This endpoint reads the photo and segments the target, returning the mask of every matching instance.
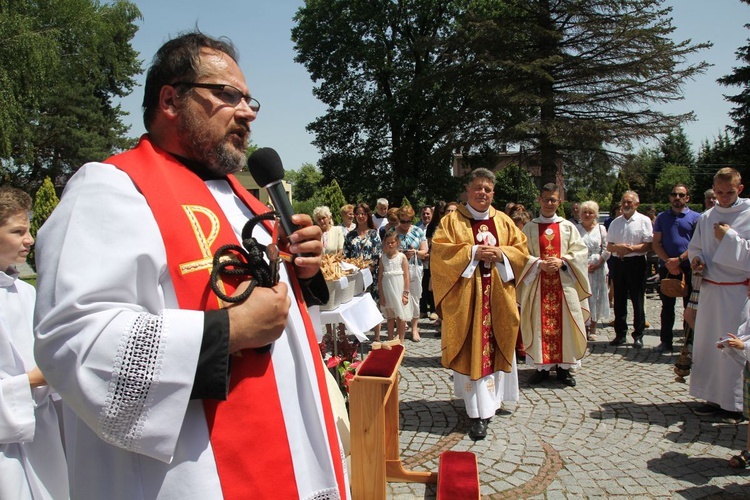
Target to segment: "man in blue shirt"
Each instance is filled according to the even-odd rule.
[[[691,277],[691,269],[687,250],[700,214],[690,209],[687,205],[690,198],[688,188],[683,184],[679,183],[672,187],[669,197],[671,209],[659,214],[654,224],[653,249],[660,259],[659,266],[659,274],[661,279],[667,277],[679,279],[685,274],[688,287],[688,293],[683,299],[683,304],[685,308],[692,290]],[[656,349],[659,353],[672,352],[673,348],[673,329],[675,318],[675,306],[676,298],[664,296],[660,291],[660,297],[662,301],[660,343]]]

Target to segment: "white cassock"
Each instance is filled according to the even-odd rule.
[[[514,352],[511,371],[507,373],[500,371],[492,373],[477,380],[471,380],[470,376],[453,371],[454,387],[455,396],[464,400],[467,415],[471,418],[489,418],[495,414],[496,410],[500,409],[504,401],[516,403],[519,399],[518,374],[516,357]],[[512,268],[506,257],[503,254],[503,262],[495,262],[501,278],[505,283],[515,278]],[[462,276],[466,278],[472,277],[480,261],[474,260],[478,245],[473,245],[471,259]],[[466,207],[475,220],[489,220],[489,210],[485,212],[478,212],[467,204]]]
[[[64,499],[69,498],[67,472],[57,413],[53,405],[52,390],[48,385],[32,389],[26,373],[36,366],[33,354],[33,314],[35,298],[35,288],[20,280],[17,272],[0,272],[0,499],[19,500]]]
[[[701,285],[694,337],[693,358],[690,380],[690,394],[695,397],[718,404],[726,411],[742,412],[742,368],[727,359],[716,346],[717,340],[728,333],[735,333],[744,321],[744,305],[747,299],[748,287],[740,283],[750,277],[750,252],[746,240],[750,239],[750,199],[741,199],[738,205],[728,208],[723,208],[717,205],[701,215],[688,248],[690,261],[699,256],[706,264]],[[717,222],[727,223],[732,229],[720,242],[715,238],[713,226]]]
[[[162,237],[148,205],[127,174],[108,164],[85,164],[68,183],[59,205],[40,231],[37,246],[39,268],[37,312],[37,360],[64,400],[64,421],[72,497],[80,499],[218,499],[222,496],[202,401],[190,399],[203,333],[203,312],[179,309],[167,262]],[[276,380],[300,498],[339,499],[333,463],[327,457],[326,431],[313,363],[300,312],[289,285],[292,306],[284,334],[274,344],[271,358],[277,374]],[[251,214],[224,180],[205,182],[238,236]],[[145,373],[154,372],[150,386],[144,392],[142,380],[122,380],[118,375],[120,365],[140,362]],[[260,223],[252,234],[262,244],[271,240]],[[285,268],[281,266],[281,280],[289,284]]]

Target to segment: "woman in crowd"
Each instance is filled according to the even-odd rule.
[[[412,225],[415,213],[411,206],[405,205],[398,209],[399,224],[396,230],[400,243],[399,248],[406,255],[409,265],[410,279],[409,302],[407,309],[411,307],[411,321],[412,341],[417,342],[421,341],[418,329],[418,322],[420,315],[419,305],[422,293],[422,277],[423,273],[422,260],[429,257],[427,243],[424,231]]]
[[[341,230],[333,226],[332,214],[328,206],[318,206],[313,211],[313,219],[317,225],[322,229],[322,240],[325,254],[337,253],[342,251],[344,242],[344,235]]]
[[[344,237],[352,230],[357,226],[354,220],[354,206],[350,204],[345,204],[347,205],[342,206],[340,210],[341,223],[339,227]]]
[[[349,232],[346,236],[344,241],[343,252],[345,258],[359,258],[369,261],[374,283],[377,283],[378,269],[378,264],[382,251],[382,245],[381,240],[372,220],[372,213],[368,204],[364,203],[359,203],[355,208],[354,212],[356,225],[355,229]],[[379,324],[373,329],[374,337],[374,341],[379,341],[381,325]],[[373,286],[369,289],[376,303],[378,302],[377,286]]]
[[[581,223],[578,228],[584,242],[588,249],[588,274],[592,295],[589,299],[589,304],[591,316],[588,326],[587,338],[591,341],[596,340],[596,331],[597,323],[610,317],[610,311],[607,286],[608,268],[606,262],[611,254],[606,250],[607,232],[604,226],[598,223],[599,207],[595,201],[585,201],[580,206]]]

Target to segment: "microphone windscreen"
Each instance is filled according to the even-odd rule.
[[[280,158],[277,152],[271,148],[265,147],[258,149],[250,155],[247,164],[249,171],[256,182],[261,187],[265,187],[272,183],[283,180],[285,172]]]

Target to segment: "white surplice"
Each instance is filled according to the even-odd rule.
[[[18,272],[13,269],[8,273],[0,272],[0,499],[26,500],[57,499],[69,498],[67,472],[57,413],[52,401],[52,389],[48,386],[42,386],[32,389],[26,373],[36,365],[33,354],[33,314],[36,290],[30,285],[18,279]]]
[[[37,246],[39,268],[36,359],[65,402],[65,434],[73,498],[121,499],[217,499],[222,497],[202,402],[190,399],[203,332],[203,312],[179,309],[167,262],[162,237],[149,207],[128,176],[113,166],[95,163],[83,166],[68,183],[60,203],[39,234]],[[278,390],[300,498],[330,499],[339,498],[333,463],[329,457],[324,420],[312,356],[297,303],[293,297],[286,332],[273,344],[272,357]],[[238,236],[251,213],[235,195],[225,180],[205,182]],[[147,380],[122,379],[119,367],[138,362]],[[252,234],[262,244],[271,240],[260,223]],[[289,282],[284,266],[280,267],[282,281]],[[236,432],[255,432],[252,428]]]
[[[750,236],[750,199],[741,199],[737,205],[725,209],[717,205],[701,215],[688,249],[691,262],[697,255],[706,263],[701,285],[694,337],[693,358],[690,379],[690,395],[718,404],[725,410],[742,412],[742,368],[727,359],[716,346],[716,341],[727,333],[735,333],[744,321],[743,312],[748,290],[744,285],[714,285],[706,280],[721,283],[739,283],[750,277],[750,252],[746,243]],[[719,222],[728,224],[732,229],[720,242],[715,238],[713,224]]]

